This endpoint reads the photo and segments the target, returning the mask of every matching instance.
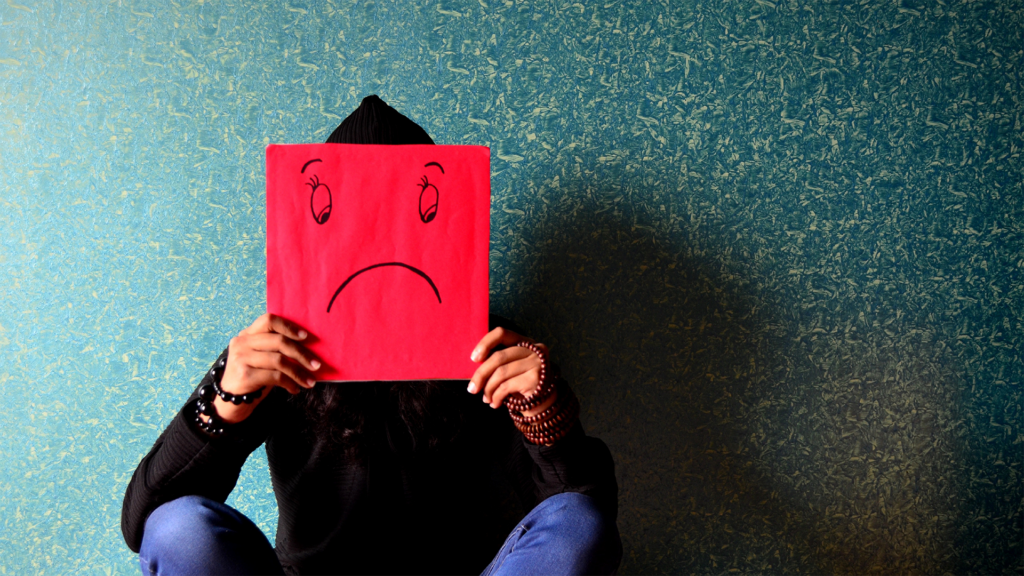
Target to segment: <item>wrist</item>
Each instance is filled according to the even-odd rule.
[[[528,398],[519,393],[511,394],[505,397],[504,403],[516,427],[530,443],[551,446],[558,440],[566,436],[577,420],[579,412],[579,404],[575,395],[565,382],[555,374],[549,374],[546,351],[531,342],[522,341],[516,344],[535,353],[540,359],[540,378],[536,389]]]
[[[221,383],[227,364],[227,357],[218,360],[210,370],[208,381],[201,386],[198,391],[199,398],[195,408],[195,421],[201,430],[211,436],[216,437],[221,435],[225,431],[225,427],[242,422],[251,414],[263,395],[264,389],[260,389],[252,392],[237,394],[223,388]]]
[[[532,417],[542,413],[556,402],[558,397],[558,393],[556,389],[547,400],[546,400],[540,405],[534,408],[522,411],[523,416]]]
[[[575,395],[565,382],[559,379],[555,386],[555,400],[546,408],[537,413],[531,415],[510,409],[509,413],[516,427],[530,443],[551,446],[560,439],[566,436],[577,420],[579,413],[579,404]]]
[[[245,420],[254,410],[256,403],[248,404],[236,405],[230,402],[225,402],[219,397],[215,397],[212,403],[218,417],[226,424],[236,424]]]

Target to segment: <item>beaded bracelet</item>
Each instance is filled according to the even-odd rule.
[[[226,424],[219,417],[212,402],[206,402],[199,400],[196,405],[194,417],[195,422],[202,431],[213,437],[218,437],[224,433]],[[200,414],[208,416],[208,420],[204,421],[201,417]]]
[[[222,435],[228,425],[218,416],[214,403],[214,399],[219,396],[224,402],[230,402],[236,405],[244,403],[248,404],[253,402],[262,395],[262,388],[254,392],[238,395],[225,391],[219,387],[226,365],[226,357],[219,359],[210,371],[210,383],[203,385],[198,391],[199,399],[196,405],[194,417],[196,423],[201,430],[214,437]],[[208,420],[204,421],[200,415],[208,416]]]
[[[562,386],[560,382],[556,382],[555,391],[557,395],[556,401],[543,411],[532,416],[527,416],[518,411],[510,410],[509,413],[515,423],[519,426],[525,426],[547,420],[552,417],[564,408],[567,402],[568,394],[562,389],[567,389],[567,386]]]
[[[249,404],[253,402],[262,395],[263,388],[246,394],[237,395],[223,390],[219,385],[225,369],[227,360],[226,356],[218,361],[210,371],[212,388],[208,393],[210,401],[215,393],[225,402],[229,402],[238,405],[244,403]],[[202,396],[204,390],[200,389],[200,395]]]
[[[539,435],[545,432],[555,432],[564,427],[563,424],[569,424],[568,420],[578,412],[578,401],[573,394],[566,402],[563,409],[552,417],[546,420],[522,427],[521,429],[525,432],[534,435]]]
[[[523,341],[515,345],[528,349],[537,354],[541,361],[540,381],[536,390],[528,399],[520,393],[509,394],[504,402],[515,425],[529,442],[536,444],[551,444],[565,436],[572,427],[579,413],[579,405],[576,396],[564,382],[556,378],[553,385],[547,378],[547,357],[539,347],[531,343]],[[557,386],[558,396],[555,402],[541,413],[531,416],[526,416],[521,413],[544,403],[556,390]]]
[[[577,421],[579,413],[579,403],[570,388],[566,387],[567,394],[570,398],[564,410],[560,412],[551,419],[547,421],[533,425],[527,428],[519,428],[526,440],[534,444],[552,444],[567,435]]]
[[[537,389],[530,397],[526,397],[518,392],[506,396],[504,404],[510,411],[514,410],[520,412],[531,409],[542,404],[553,393],[554,388],[547,378],[547,355],[536,345],[526,341],[522,341],[514,345],[525,348],[531,351],[539,357],[541,362],[540,373],[540,380]]]

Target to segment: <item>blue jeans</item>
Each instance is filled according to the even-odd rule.
[[[246,517],[227,505],[199,496],[185,496],[161,505],[147,519],[140,554],[140,564],[143,575],[198,574],[284,574],[273,549],[263,533]],[[483,572],[483,576],[506,576],[536,574],[615,574],[622,556],[621,540],[616,525],[600,514],[591,497],[577,493],[564,493],[549,497],[534,508],[510,534],[492,561]]]

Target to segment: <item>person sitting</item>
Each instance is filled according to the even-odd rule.
[[[315,382],[320,362],[303,343],[313,336],[287,319],[265,313],[231,341],[138,466],[126,490],[122,513],[122,532],[129,547],[138,554],[143,574],[397,574],[614,574],[622,557],[622,545],[616,524],[618,491],[612,456],[603,441],[586,435],[578,418],[579,405],[568,384],[547,361],[547,347],[521,335],[521,330],[508,320],[492,315],[491,328],[471,354],[480,365],[470,382],[449,381],[339,383]],[[425,130],[375,96],[370,96],[329,136],[327,143],[370,144],[434,144]],[[275,548],[252,521],[225,503],[248,456],[264,443],[279,514]]]

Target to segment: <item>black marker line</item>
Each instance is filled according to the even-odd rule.
[[[376,268],[388,266],[397,266],[406,268],[420,276],[426,280],[434,291],[440,305],[441,299],[437,287],[427,274],[416,268],[400,262],[391,262],[387,263],[381,263],[372,265],[358,271],[349,276],[340,286],[333,296],[327,308],[327,312],[330,312],[335,300],[343,289],[356,277],[363,273]]]
[[[308,161],[304,164],[300,173],[304,173],[305,169],[312,163],[317,162],[322,162],[322,160],[320,159],[314,159],[309,161]]]
[[[435,162],[430,162],[426,164],[425,163],[424,167],[435,166],[439,168],[441,171],[443,175],[445,172],[443,168],[439,163]]]

